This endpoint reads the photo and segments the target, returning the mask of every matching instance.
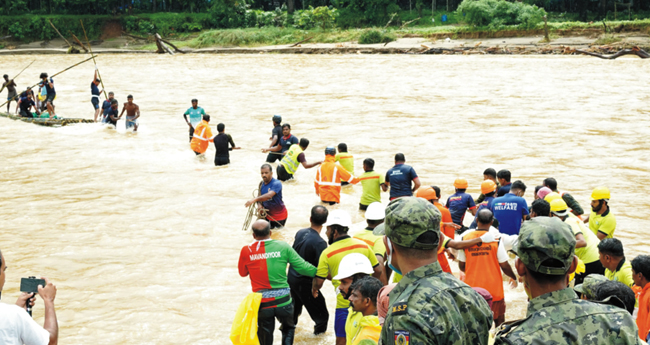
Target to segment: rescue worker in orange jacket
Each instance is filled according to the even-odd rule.
[[[359,179],[356,178],[341,165],[335,161],[336,149],[333,147],[327,147],[325,151],[326,156],[324,161],[318,169],[314,183],[316,194],[320,196],[322,202],[332,205],[340,203],[341,182],[344,181],[354,184],[358,183]]]
[[[212,134],[210,126],[209,127],[210,116],[206,114],[202,117],[203,119],[196,127],[194,131],[193,136],[191,143],[191,147],[197,156],[206,152],[210,142],[213,142],[214,137]]]

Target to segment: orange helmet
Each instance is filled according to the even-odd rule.
[[[496,184],[494,181],[490,180],[486,180],[481,183],[481,193],[485,195],[493,192],[496,191]]]
[[[436,192],[431,186],[426,186],[418,189],[416,193],[416,197],[419,197],[424,199],[428,201],[436,199],[438,199]]]
[[[458,189],[466,189],[468,188],[468,184],[467,180],[460,178],[458,179],[456,179],[454,183],[454,187]]]

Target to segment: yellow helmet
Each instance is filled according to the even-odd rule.
[[[560,194],[556,192],[552,192],[548,194],[543,199],[549,203],[553,203],[551,202],[558,199],[562,199]]]
[[[593,200],[599,200],[606,199],[606,200],[610,199],[610,192],[608,188],[603,186],[599,187],[597,187],[592,191],[591,198]]]
[[[551,212],[552,212],[560,216],[563,216],[567,214],[567,211],[568,207],[565,201],[561,198],[557,199],[556,199],[551,202],[550,201],[550,206]]]

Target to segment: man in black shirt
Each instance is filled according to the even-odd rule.
[[[274,127],[270,140],[272,141],[267,149],[262,149],[262,152],[265,152],[277,145],[279,145],[281,139],[283,135],[281,123],[282,119],[281,115],[274,115],[272,119]],[[267,157],[266,162],[271,163],[281,160],[283,156],[278,152],[269,152]]]
[[[18,107],[20,110],[19,114],[22,117],[32,118],[33,116],[31,110],[32,106],[38,115],[40,113],[36,107],[35,103],[34,103],[32,94],[28,93],[27,93],[25,97],[21,97],[18,102]]]
[[[114,126],[116,126],[119,115],[118,107],[119,105],[117,100],[113,99],[112,101],[111,99],[111,106],[104,111],[104,116],[106,120],[105,122]]]
[[[225,126],[222,122],[217,125],[218,134],[214,138],[214,143],[216,150],[215,158],[214,162],[216,166],[226,165],[230,163],[229,158],[229,151],[241,148],[236,146],[231,136],[224,132]]]
[[[326,332],[329,316],[324,298],[322,293],[319,293],[317,298],[314,298],[311,291],[312,287],[312,278],[298,274],[291,266],[288,275],[288,280],[291,291],[291,296],[294,302],[294,323],[297,323],[302,311],[303,306],[306,308],[310,316],[315,323],[314,330],[315,335]],[[293,249],[306,261],[317,267],[321,253],[328,247],[326,241],[321,237],[320,232],[328,216],[328,210],[323,206],[317,205],[312,208],[310,217],[311,227],[300,230],[296,233]]]

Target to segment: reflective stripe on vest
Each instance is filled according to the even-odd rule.
[[[341,183],[332,181],[330,182],[326,181],[322,181],[323,177],[322,172],[322,164],[319,168],[319,173],[318,175],[320,180],[316,180],[315,182],[322,186],[341,186]],[[333,171],[332,178],[334,180],[336,179],[337,173],[338,171],[336,166],[335,166]]]
[[[206,129],[206,127],[204,127],[200,135],[198,135],[195,133],[194,132],[193,137],[203,141],[209,141],[208,139],[203,137],[205,133]]]
[[[298,157],[303,151],[298,144],[293,144],[289,149],[286,154],[281,161],[281,163],[287,172],[292,175],[297,171],[299,164]]]

